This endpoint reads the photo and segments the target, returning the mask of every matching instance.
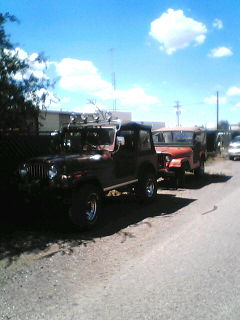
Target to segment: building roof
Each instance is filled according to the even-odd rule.
[[[157,132],[172,131],[196,131],[194,132],[198,131],[200,132],[201,131],[205,131],[205,129],[204,128],[196,127],[163,127],[165,128],[161,128],[153,130],[153,132]]]

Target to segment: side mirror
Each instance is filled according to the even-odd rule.
[[[122,136],[118,136],[116,142],[118,147],[124,146],[125,144],[125,138]]]

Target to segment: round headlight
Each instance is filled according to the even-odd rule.
[[[80,113],[80,118],[82,121],[87,122],[87,115],[82,113],[81,115]]]
[[[70,116],[70,123],[75,123],[76,122],[77,116],[75,113],[72,113]]]
[[[166,155],[165,157],[165,161],[168,162],[172,161],[171,160],[171,156],[170,155]]]
[[[49,180],[50,179],[54,179],[56,177],[57,173],[57,168],[53,165],[52,165],[49,170],[48,173]]]
[[[110,112],[106,112],[105,115],[106,120],[110,122],[112,119],[112,113]]]
[[[99,121],[100,116],[98,115],[100,114],[94,113],[93,116],[93,120],[95,121]]]
[[[19,171],[20,176],[24,177],[25,176],[27,175],[28,171],[27,165],[25,164],[24,164],[20,166]]]

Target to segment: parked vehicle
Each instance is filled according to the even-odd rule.
[[[159,174],[161,178],[170,180],[176,187],[182,186],[184,182],[185,172],[188,171],[192,172],[198,177],[204,175],[204,165],[207,157],[206,140],[206,132],[204,129],[196,127],[178,127],[174,128],[164,128],[153,131],[153,139],[158,156]]]
[[[34,195],[44,198],[46,194],[69,199],[70,208],[69,215],[73,223],[85,228],[90,228],[96,224],[102,204],[103,197],[112,190],[132,190],[140,201],[149,201],[155,198],[157,191],[157,156],[152,138],[151,128],[132,122],[121,125],[118,121],[92,119],[88,121],[83,116],[83,121],[79,123],[72,122],[54,135],[52,142],[52,154],[31,159],[21,165],[19,171],[19,188],[24,195],[30,198]]]
[[[228,150],[228,155],[230,160],[240,159],[238,158],[240,158],[240,136],[237,136],[233,138],[230,142]]]

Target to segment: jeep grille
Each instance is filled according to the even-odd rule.
[[[163,168],[164,167],[165,159],[166,154],[162,153],[158,153],[158,163],[160,168]]]
[[[28,176],[31,178],[46,179],[48,178],[48,174],[49,166],[45,164],[42,164],[38,163],[36,164],[32,164],[28,166]]]

